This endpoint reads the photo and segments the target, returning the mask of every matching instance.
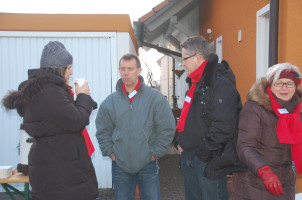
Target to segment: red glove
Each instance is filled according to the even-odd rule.
[[[283,194],[283,189],[280,181],[277,175],[273,172],[269,166],[262,166],[262,167],[258,169],[258,175],[261,179],[262,178],[264,184],[267,189],[271,194],[279,196],[281,194]]]

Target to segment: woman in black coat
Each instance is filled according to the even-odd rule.
[[[62,43],[55,41],[49,43],[44,47],[41,58],[40,69],[28,70],[28,80],[20,84],[19,90],[10,92],[3,100],[3,105],[8,109],[16,109],[23,119],[23,127],[28,134],[35,139],[29,154],[29,178],[32,189],[32,196],[34,200],[91,200],[96,198],[98,194],[98,189],[95,171],[88,153],[84,139],[81,133],[85,127],[89,122],[89,117],[96,104],[93,100],[90,95],[89,87],[87,82],[81,87],[76,86],[75,90],[77,95],[75,102],[70,92],[71,87],[68,83],[68,79],[72,73],[72,55],[67,51]]]

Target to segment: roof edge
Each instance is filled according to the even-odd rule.
[[[138,53],[138,48],[133,28],[128,14],[30,14],[8,13],[0,13],[0,31],[38,31],[61,32],[128,32]]]

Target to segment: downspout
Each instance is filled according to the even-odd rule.
[[[175,83],[176,85],[175,80],[175,73],[174,73],[173,74],[173,92],[172,96],[173,102],[173,108],[178,108],[177,99],[176,95],[174,94],[176,94],[175,91]],[[175,69],[175,58],[171,56],[171,57],[173,61],[173,73],[174,71]]]
[[[270,3],[270,13],[269,32],[269,57],[268,59],[269,63],[269,67],[278,63],[278,37],[279,11],[279,0],[271,0]]]

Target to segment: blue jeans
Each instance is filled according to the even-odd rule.
[[[115,200],[134,200],[135,196],[136,184],[138,184],[142,200],[160,200],[160,190],[158,170],[158,164],[157,159],[156,161],[152,161],[148,164],[143,167],[139,172],[135,173],[128,173],[124,171],[119,167],[115,161],[112,162],[112,172],[113,182],[114,188]]]
[[[196,155],[191,159],[181,157],[181,166],[183,177],[185,192],[185,199],[188,200],[228,200],[229,198],[227,184],[227,176],[217,180],[210,180],[204,177],[203,174],[207,163],[203,163]]]

